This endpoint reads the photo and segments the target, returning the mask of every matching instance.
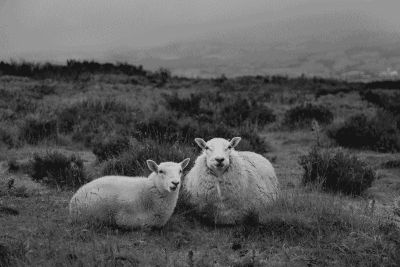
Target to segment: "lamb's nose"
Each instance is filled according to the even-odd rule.
[[[179,182],[173,182],[171,183],[175,186],[178,186],[179,184]]]
[[[224,158],[215,158],[215,159],[218,163],[222,163],[224,160]]]

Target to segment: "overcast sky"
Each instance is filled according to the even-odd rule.
[[[157,46],[176,41],[193,39],[219,29],[217,25],[239,24],[262,18],[269,21],[321,12],[331,13],[349,11],[364,14],[382,23],[388,30],[399,31],[400,27],[400,0],[263,0],[0,0],[0,59],[16,58],[26,53],[52,51],[52,52],[74,50],[102,50],[126,48],[135,48]]]

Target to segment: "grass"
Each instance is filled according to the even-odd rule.
[[[204,225],[187,214],[176,214],[161,231],[145,231],[127,232],[112,228],[89,228],[69,224],[65,207],[71,194],[67,193],[55,194],[51,192],[44,196],[22,199],[16,203],[21,215],[8,217],[6,222],[4,217],[0,217],[0,222],[10,238],[1,237],[1,243],[7,250],[6,255],[13,261],[28,265],[65,266],[87,266],[112,265],[133,262],[143,265],[176,266],[187,266],[192,262],[194,266],[211,266],[218,264],[225,266],[241,266],[252,263],[258,266],[268,264],[275,265],[305,265],[309,264],[324,265],[358,266],[375,265],[393,266],[399,262],[398,245],[399,230],[388,222],[380,221],[374,215],[374,210],[362,209],[355,211],[346,208],[346,201],[339,197],[311,192],[288,191],[270,209],[270,219],[263,225],[252,225],[250,220],[246,225],[224,228]],[[19,227],[11,227],[11,223],[25,226],[25,231],[18,231]],[[38,215],[33,222],[30,216],[32,212]],[[5,202],[11,202],[14,198],[7,198]]]
[[[207,79],[174,77],[164,68],[153,73],[131,65],[69,61],[67,66],[23,63],[0,63],[0,146],[0,266],[281,266],[398,266],[400,261],[399,226],[394,200],[400,193],[398,153],[366,150],[362,147],[350,151],[371,167],[378,177],[359,197],[318,191],[312,186],[305,186],[301,183],[303,171],[298,159],[315,144],[315,133],[309,131],[310,122],[321,109],[303,114],[307,127],[282,128],[286,111],[307,101],[316,106],[324,106],[332,112],[335,125],[343,122],[360,110],[375,114],[377,108],[362,100],[358,94],[362,85],[341,81],[302,77],[265,76]],[[257,217],[250,213],[245,224],[229,227],[220,227],[200,221],[185,201],[183,190],[174,214],[163,229],[150,231],[126,231],[116,228],[69,224],[68,203],[75,190],[69,186],[78,169],[84,174],[76,185],[105,174],[148,175],[145,159],[151,158],[159,162],[169,160],[180,161],[189,156],[192,164],[200,152],[193,141],[195,137],[211,138],[217,136],[227,138],[242,136],[238,150],[256,151],[271,159],[284,192],[273,205],[266,207],[270,216],[260,225]],[[328,114],[318,133],[317,145],[332,146],[324,132],[331,122]],[[37,175],[28,168],[36,153]],[[48,155],[45,151],[58,151]],[[32,177],[38,177],[39,184]]]

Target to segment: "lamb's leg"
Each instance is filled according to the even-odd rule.
[[[148,224],[152,222],[151,217],[150,215],[138,214],[133,214],[123,210],[117,213],[115,217],[116,224],[120,227],[127,228],[147,228],[153,226]]]
[[[138,215],[139,214],[134,214],[121,210],[115,215],[115,220],[116,224],[120,227],[127,228],[137,228],[141,227],[142,223],[142,221]]]

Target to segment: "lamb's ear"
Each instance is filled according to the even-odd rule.
[[[188,165],[190,161],[190,158],[187,158],[185,159],[181,162],[180,163],[182,170],[186,168]]]
[[[201,138],[195,138],[195,141],[200,148],[205,149],[206,149],[206,145],[207,146],[205,141]]]
[[[150,170],[154,172],[158,172],[158,165],[154,161],[149,159],[149,160],[146,161],[147,165]]]
[[[233,138],[232,138],[230,142],[230,146],[231,148],[235,148],[239,143],[241,141],[241,137],[235,137]]]

